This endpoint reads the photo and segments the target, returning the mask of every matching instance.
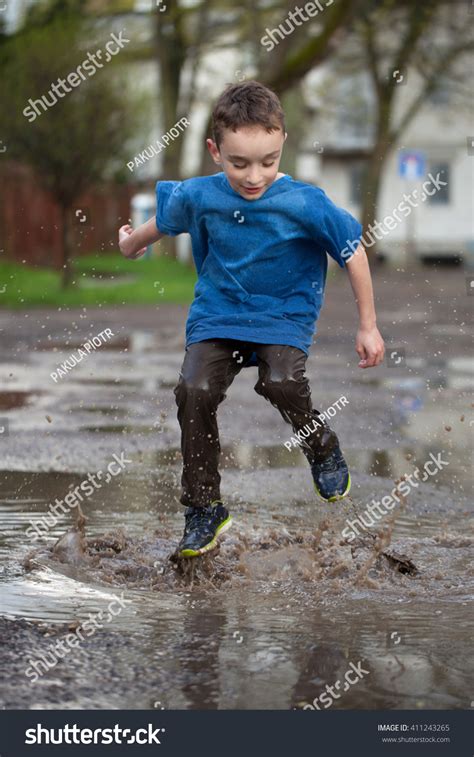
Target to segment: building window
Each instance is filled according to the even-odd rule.
[[[444,77],[442,76],[438,78],[435,88],[428,96],[428,101],[434,106],[445,106],[449,105],[451,98],[452,84]]]
[[[365,161],[360,160],[353,163],[350,168],[349,181],[350,181],[349,198],[351,204],[356,205],[361,205],[362,201],[361,202],[362,190],[365,179],[365,175],[367,166]]]
[[[429,187],[429,191],[434,193],[428,196],[428,204],[449,204],[450,200],[450,165],[446,162],[439,162],[435,163],[431,163],[429,171],[435,179],[439,176],[440,181],[446,182],[446,186],[439,186],[435,192],[433,192],[434,188],[433,186]]]

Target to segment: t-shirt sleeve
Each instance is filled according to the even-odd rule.
[[[179,181],[159,181],[156,185],[156,224],[159,231],[170,236],[174,236],[182,233],[189,232],[189,208],[185,186],[185,182]]]
[[[344,209],[337,206],[321,189],[322,195],[321,199],[322,203],[321,210],[318,220],[320,240],[326,251],[338,264],[342,269],[355,252],[361,240],[363,227],[357,219]]]

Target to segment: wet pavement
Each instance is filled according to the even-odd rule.
[[[219,410],[222,450],[222,493],[235,519],[216,554],[183,565],[169,560],[183,527],[182,507],[178,504],[180,471],[179,433],[173,391],[183,357],[186,308],[179,306],[0,312],[0,666],[9,670],[0,703],[4,708],[79,708],[286,709],[306,706],[359,662],[367,672],[351,686],[334,689],[333,708],[470,708],[473,699],[472,600],[474,593],[474,514],[471,495],[473,414],[472,307],[463,270],[380,271],[375,274],[379,327],[386,340],[387,362],[377,369],[359,370],[354,345],[356,313],[344,276],[329,281],[324,312],[307,367],[315,407],[323,411],[344,394],[350,402],[332,419],[354,479],[350,498],[334,506],[317,500],[306,461],[299,450],[284,448],[292,433],[275,409],[253,391],[258,369],[244,369],[234,382]],[[425,482],[410,486],[409,495],[350,542],[341,534],[349,522],[364,516],[371,501],[389,495],[397,482],[431,459],[439,454],[446,464]],[[121,596],[127,600],[122,610],[61,657],[52,648]],[[50,507],[100,471],[100,485],[83,495],[84,529],[75,524],[75,507],[51,516]],[[106,327],[115,335],[55,382],[49,374]],[[114,455],[127,460],[119,474],[106,474]],[[54,553],[53,546],[68,531],[67,549]],[[38,679],[24,673],[34,663]]]

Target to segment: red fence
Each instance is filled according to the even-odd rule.
[[[0,174],[0,259],[14,261],[24,261],[28,264],[60,268],[62,259],[62,240],[61,211],[50,194],[42,188],[28,167],[12,163],[3,164]],[[119,226],[128,222],[130,215],[130,197],[137,192],[137,186],[110,184],[94,188],[82,196],[75,205],[74,214],[75,243],[78,255],[101,251],[108,252],[117,251],[117,231]]]

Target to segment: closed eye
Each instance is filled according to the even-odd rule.
[[[241,169],[242,171],[245,167],[246,169],[246,165],[241,165],[234,163],[231,164],[237,169]],[[266,168],[274,165],[275,161],[273,160],[272,162],[268,163],[262,163],[262,166]]]

